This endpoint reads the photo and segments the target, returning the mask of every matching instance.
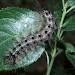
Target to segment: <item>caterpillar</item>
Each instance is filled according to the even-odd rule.
[[[11,51],[9,49],[9,53],[5,55],[4,60],[4,61],[10,63],[8,64],[13,64],[13,65],[17,63],[17,59],[19,59],[19,57],[22,52],[24,53],[28,52],[26,51],[33,47],[35,47],[39,44],[41,44],[45,42],[48,38],[50,36],[51,36],[56,28],[54,19],[52,13],[46,10],[42,11],[42,14],[39,15],[43,15],[42,16],[44,20],[45,24],[41,30],[35,34],[32,34],[28,36],[23,39],[18,43],[17,43],[15,47],[13,47]]]

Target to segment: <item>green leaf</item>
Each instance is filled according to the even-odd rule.
[[[71,6],[75,5],[75,0],[68,0],[67,2],[69,6]]]
[[[75,16],[71,16],[69,19],[68,18],[66,22],[65,22],[63,30],[66,31],[70,31],[75,30]]]
[[[59,24],[61,19],[62,13],[62,3],[60,1],[59,3],[55,2],[53,7],[54,9],[55,20],[57,24],[58,26]],[[56,1],[57,0],[55,0],[55,1]]]
[[[75,67],[75,48],[73,47],[74,46],[68,43],[66,43],[66,48],[67,48],[65,52],[66,56],[70,62],[71,62],[74,67]]]
[[[21,58],[19,59],[21,60],[17,61],[17,64],[13,65],[5,64],[4,59],[4,58],[7,52],[8,54],[9,50],[10,48],[11,50],[11,48],[15,42],[19,41],[23,38],[21,37],[25,37],[31,34],[33,34],[39,31],[41,28],[43,24],[42,24],[43,22],[41,18],[39,13],[35,12],[25,8],[11,7],[13,8],[7,8],[0,10],[0,70],[9,70],[16,69],[20,67],[24,67],[31,64],[32,63],[36,61],[37,61],[38,58],[40,58],[42,53],[44,52],[45,48],[40,45],[39,44],[36,48],[32,48],[30,51],[29,49],[26,55],[22,54],[25,56]]]

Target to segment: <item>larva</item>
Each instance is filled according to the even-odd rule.
[[[31,47],[35,47],[37,44],[41,44],[48,39],[49,35],[50,37],[54,31],[56,26],[55,27],[55,23],[52,13],[47,11],[48,10],[44,10],[42,13],[42,16],[45,22],[45,26],[42,28],[43,29],[36,33],[37,34],[27,36],[27,38],[22,39],[21,42],[19,42],[15,47],[14,46],[10,52],[9,50],[9,52],[6,56],[5,54],[4,61],[9,63],[10,64],[16,64],[17,63],[17,59],[19,59],[21,53],[26,53],[28,49],[29,50]],[[41,14],[40,13],[40,15],[41,15]]]

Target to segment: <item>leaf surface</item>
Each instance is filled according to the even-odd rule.
[[[27,56],[24,56],[23,58],[19,58],[22,60],[18,61],[19,62],[15,65],[13,65],[5,64],[4,60],[6,53],[10,52],[9,51],[15,43],[15,42],[19,41],[24,37],[26,37],[31,34],[34,34],[40,30],[43,24],[43,21],[39,13],[35,12],[25,8],[11,7],[13,8],[8,7],[10,8],[5,8],[1,10],[0,11],[0,70],[9,70],[16,69],[20,67],[24,67],[36,61],[37,61],[38,58],[40,58],[42,53],[44,52],[45,48],[40,45],[38,45],[35,49],[35,47],[28,51],[26,55]]]

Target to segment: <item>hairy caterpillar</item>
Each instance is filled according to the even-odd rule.
[[[30,35],[23,39],[18,43],[17,43],[15,47],[14,46],[10,52],[9,50],[9,52],[6,56],[5,54],[4,61],[9,63],[10,64],[16,64],[17,63],[17,59],[19,59],[19,57],[22,52],[24,53],[28,52],[26,51],[32,47],[34,47],[38,44],[41,44],[48,39],[49,36],[51,36],[55,29],[55,24],[54,19],[51,12],[49,12],[46,10],[45,10],[41,13],[43,14],[39,14],[42,15],[43,18],[45,23],[45,27],[44,25],[43,27],[40,31],[33,35],[33,34]]]

